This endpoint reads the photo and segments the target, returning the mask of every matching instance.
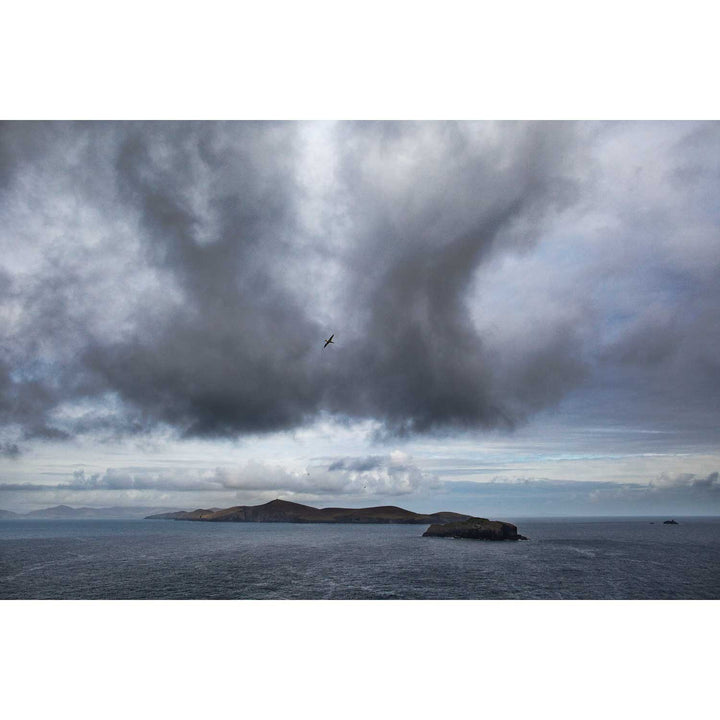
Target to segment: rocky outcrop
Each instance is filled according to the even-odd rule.
[[[449,537],[456,538],[499,541],[504,540],[526,540],[527,538],[517,533],[517,527],[510,523],[499,521],[493,521],[482,518],[471,518],[464,521],[431,525],[423,535],[423,537]]]
[[[671,520],[667,520],[662,524],[671,525],[676,525],[680,524],[676,521],[672,519]]]

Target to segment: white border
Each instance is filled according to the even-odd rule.
[[[718,605],[711,601],[517,601],[256,601],[8,602],[2,604],[4,636],[0,671],[3,681],[3,704],[13,718],[59,717],[123,719],[130,717],[302,717],[365,720],[369,717],[443,717],[461,715],[572,718],[643,717],[705,714],[714,705],[715,665],[702,659],[702,647],[717,647],[720,633],[715,616]]]
[[[71,0],[62,3],[30,0],[3,9],[3,40],[0,51],[3,73],[0,116],[6,119],[363,119],[367,118],[460,119],[717,119],[716,80],[716,25],[712,3],[689,0],[681,4],[631,0],[579,3],[566,0],[487,2],[370,1],[350,6],[326,0],[246,2],[182,2],[125,0],[122,4]]]

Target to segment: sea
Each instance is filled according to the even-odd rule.
[[[676,518],[678,525],[665,525],[662,518],[511,518],[528,541],[496,542],[423,537],[424,525],[316,525],[273,523],[220,523],[148,520],[0,520],[0,599],[478,599],[720,599],[720,518]]]

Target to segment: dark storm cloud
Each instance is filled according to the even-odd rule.
[[[653,367],[656,384],[669,377],[698,396],[716,375],[717,291],[702,273],[704,240],[698,241],[697,263],[686,266],[673,297],[695,312],[689,323],[649,306],[606,346],[587,344],[592,313],[583,286],[560,300],[563,312],[547,311],[542,321],[499,348],[476,327],[468,302],[473,285],[494,259],[534,249],[557,216],[587,206],[599,165],[588,153],[597,136],[612,135],[615,127],[562,123],[346,123],[338,125],[336,172],[315,210],[307,211],[318,192],[303,174],[303,126],[291,123],[7,123],[0,130],[0,205],[7,247],[0,276],[4,323],[0,360],[0,421],[28,438],[56,439],[81,433],[142,433],[164,424],[187,436],[237,436],[299,427],[327,411],[340,418],[376,420],[385,435],[479,427],[510,427],[557,401],[599,366]],[[718,135],[706,125],[668,160],[667,174],[700,204],[690,219],[715,212],[712,193],[701,191],[704,183],[717,183],[702,153],[715,147]],[[620,208],[626,232],[668,227],[667,217],[649,211],[640,217]],[[322,351],[321,340],[335,331],[337,344]],[[525,311],[509,301],[508,315]]]
[[[19,423],[30,437],[52,437],[63,431],[52,426],[51,415],[69,401],[118,399],[120,406],[103,416],[96,406],[64,423],[76,432],[99,430],[141,431],[163,421],[190,435],[219,435],[272,430],[299,425],[317,409],[321,387],[308,371],[306,356],[322,330],[283,289],[284,249],[293,242],[295,126],[250,123],[224,124],[167,123],[6,124],[2,144],[12,159],[10,176],[16,178],[22,169],[42,202],[37,213],[62,210],[73,201],[98,218],[96,223],[79,223],[80,238],[69,232],[58,238],[40,236],[38,247],[53,253],[55,262],[38,263],[29,279],[19,271],[15,297],[24,307],[15,332],[9,334],[0,371],[0,410],[6,423]],[[111,233],[121,222],[129,223],[132,243]],[[116,327],[103,327],[102,311],[107,325],[127,306]],[[37,147],[16,141],[37,135]],[[144,302],[131,305],[145,288]],[[88,292],[100,284],[107,294]],[[103,249],[111,262],[102,267]],[[149,269],[153,273],[149,281],[141,275]],[[89,275],[94,260],[99,273]]]
[[[566,124],[502,125],[488,135],[482,126],[371,123],[344,125],[342,143],[348,147],[342,166],[344,196],[357,240],[349,252],[356,272],[348,278],[348,317],[354,320],[342,362],[351,371],[335,378],[330,403],[335,410],[381,419],[387,431],[401,434],[462,426],[511,426],[532,408],[553,402],[582,375],[582,363],[572,342],[553,342],[551,326],[547,343],[538,352],[517,348],[520,367],[505,388],[497,382],[494,357],[486,350],[466,306],[468,290],[479,266],[494,253],[530,247],[537,239],[545,215],[574,201],[576,188],[567,164],[578,151],[573,127]]]
[[[296,236],[293,161],[296,128],[292,124],[276,126],[244,123],[227,125],[181,124],[126,128],[115,159],[120,202],[139,217],[146,261],[166,270],[179,291],[180,301],[161,318],[137,318],[134,338],[118,343],[97,344],[86,349],[85,361],[123,399],[152,417],[174,425],[188,435],[228,435],[275,430],[299,425],[317,410],[321,387],[309,364],[309,355],[322,331],[283,286],[283,273],[294,269],[285,265],[286,252]]]

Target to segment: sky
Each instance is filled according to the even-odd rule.
[[[245,122],[5,122],[0,132],[0,509],[24,512],[52,505],[196,508],[262,503],[277,497],[318,506],[398,505],[417,511],[450,510],[500,518],[565,515],[720,514],[720,284],[720,124],[713,122]]]

